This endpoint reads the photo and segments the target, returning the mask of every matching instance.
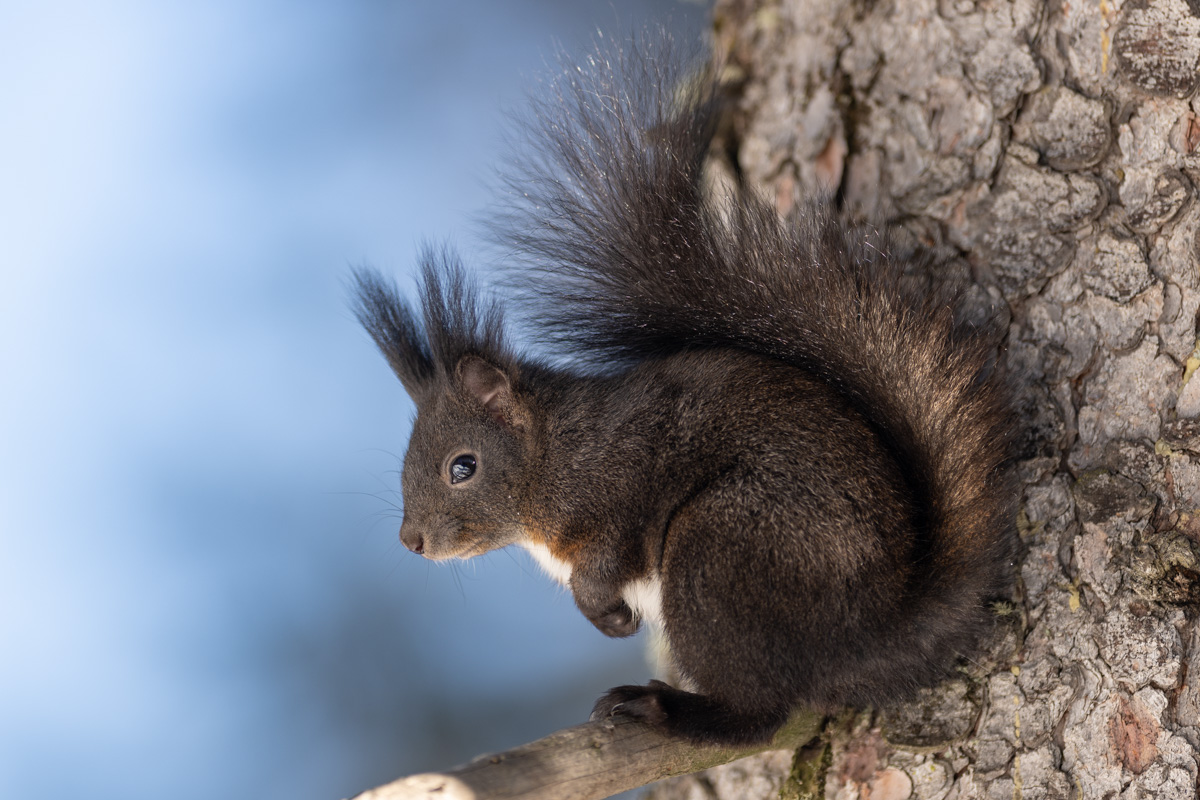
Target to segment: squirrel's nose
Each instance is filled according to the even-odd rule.
[[[424,549],[424,542],[421,534],[410,529],[406,530],[402,524],[400,532],[400,539],[404,546],[413,552],[418,554],[422,554]]]

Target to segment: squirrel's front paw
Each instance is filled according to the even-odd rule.
[[[661,698],[665,691],[672,691],[670,686],[658,680],[653,680],[647,685],[626,685],[613,688],[597,701],[590,716],[590,721],[600,721],[616,716],[625,716],[640,720],[654,726],[661,726],[667,717]]]
[[[632,609],[622,601],[618,606],[593,616],[588,617],[592,624],[607,636],[620,638],[630,636],[638,630],[640,623],[634,616]]]

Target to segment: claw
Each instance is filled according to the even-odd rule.
[[[641,720],[652,725],[661,726],[666,718],[666,713],[660,698],[664,690],[671,690],[668,685],[660,681],[652,681],[648,686],[630,685],[616,687],[601,697],[597,702],[590,717],[592,721],[606,720],[618,716]]]

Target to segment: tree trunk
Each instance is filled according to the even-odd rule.
[[[1194,0],[1072,0],[1047,5],[1031,0],[779,0],[719,0],[716,12],[717,44],[739,93],[732,145],[742,178],[768,192],[785,212],[796,200],[835,189],[846,208],[872,222],[898,225],[918,247],[935,252],[942,277],[969,277],[1005,301],[1012,314],[1006,358],[1025,378],[1023,414],[1031,432],[1018,467],[1024,493],[1018,525],[1025,549],[1012,608],[1002,610],[991,655],[914,705],[829,722],[821,744],[792,757],[762,756],[657,785],[654,798],[852,797],[889,798],[1123,798],[1196,796],[1200,717],[1200,648],[1195,621],[1200,605],[1200,388],[1197,330],[1200,284],[1196,265],[1200,128],[1200,4]]]

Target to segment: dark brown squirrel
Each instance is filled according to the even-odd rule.
[[[798,704],[823,709],[893,703],[944,677],[991,623],[990,602],[1009,587],[1015,550],[1014,491],[1006,469],[1013,429],[1006,384],[994,364],[998,335],[964,321],[960,302],[947,290],[918,289],[882,235],[846,224],[835,214],[810,205],[786,220],[749,190],[716,201],[702,176],[718,110],[716,81],[689,79],[667,44],[636,43],[566,71],[533,111],[535,155],[513,183],[519,198],[500,223],[524,268],[516,275],[541,341],[569,357],[557,365],[518,354],[506,341],[499,303],[483,299],[450,252],[425,252],[419,311],[374,271],[357,272],[357,314],[419,409],[402,471],[404,518],[399,537],[409,549],[431,559],[467,558],[511,544],[521,545],[569,589],[582,613],[607,636],[629,636],[646,619],[658,619],[689,691],[658,682],[613,688],[596,703],[593,719],[626,714],[694,742],[738,745],[767,741]]]

